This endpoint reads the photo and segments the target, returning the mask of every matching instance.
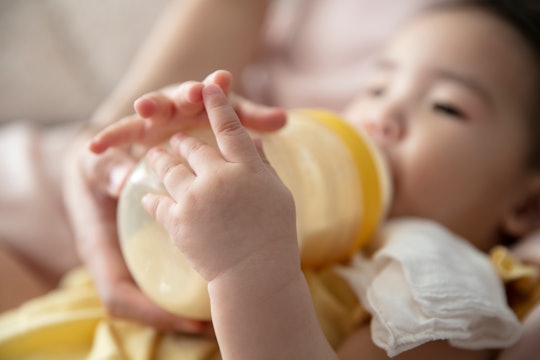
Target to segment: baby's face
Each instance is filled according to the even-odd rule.
[[[395,190],[395,198],[390,216],[419,216],[439,221],[483,249],[491,247],[496,230],[527,176],[524,164],[528,148],[528,122],[534,91],[534,62],[529,49],[516,31],[494,16],[482,11],[470,9],[432,12],[419,16],[398,33],[377,62],[365,89],[346,111],[345,117],[372,137],[387,156],[393,175]]]

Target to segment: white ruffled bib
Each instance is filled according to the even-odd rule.
[[[347,280],[371,315],[372,338],[376,345],[386,350],[388,356],[393,356],[432,340],[447,340],[454,346],[467,349],[500,348],[512,345],[521,336],[521,324],[507,304],[503,285],[492,265],[488,256],[435,222],[417,219],[402,219],[389,222],[380,232],[385,244],[370,260],[360,254],[356,255],[349,265],[336,270]]]

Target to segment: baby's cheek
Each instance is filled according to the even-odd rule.
[[[395,216],[411,216],[428,217],[437,211],[445,197],[445,190],[443,185],[444,179],[444,174],[439,173],[437,170],[423,164],[419,164],[403,161],[400,171],[396,178],[394,189],[394,203],[392,207],[392,214]]]
[[[362,127],[361,120],[364,116],[366,112],[366,105],[364,100],[359,98],[349,103],[341,114],[346,121],[355,127],[360,128]]]

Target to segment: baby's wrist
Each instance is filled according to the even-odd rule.
[[[238,268],[217,277],[209,283],[212,317],[217,337],[226,346],[220,350],[225,354],[238,354],[238,349],[253,348],[259,353],[272,353],[281,354],[280,359],[288,352],[287,359],[292,354],[319,352],[319,348],[329,349],[319,326],[308,286],[300,267],[298,256],[293,261],[279,257],[275,262],[273,258],[253,259],[258,266],[247,266],[243,269]],[[271,348],[278,343],[284,345],[283,349]],[[313,350],[313,345],[317,343],[317,349]],[[306,335],[309,340],[306,344]],[[315,358],[311,356],[302,358]]]
[[[220,274],[209,282],[208,287],[211,299],[215,296],[220,299],[226,293],[231,293],[244,298],[248,303],[252,299],[255,301],[264,301],[268,296],[272,296],[278,291],[286,287],[289,283],[297,281],[298,277],[303,277],[300,265],[300,261],[297,249],[293,251],[280,251],[276,249],[273,256],[267,252],[262,251],[255,253],[235,264],[235,266]]]

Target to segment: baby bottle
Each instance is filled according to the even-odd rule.
[[[259,134],[267,158],[281,179],[292,193],[296,205],[298,240],[303,268],[320,267],[346,259],[365,244],[374,233],[385,214],[390,197],[391,185],[387,169],[383,159],[369,139],[333,113],[309,109],[290,110],[286,126],[276,132]],[[119,199],[118,216],[119,235],[122,251],[129,269],[141,289],[160,306],[173,313],[186,317],[210,320],[210,304],[205,280],[191,268],[181,253],[170,239],[167,233],[142,207],[141,197],[148,192],[166,192],[159,180],[148,168],[143,159],[134,170],[128,179]],[[206,129],[191,132],[215,146],[215,139],[211,130]]]

